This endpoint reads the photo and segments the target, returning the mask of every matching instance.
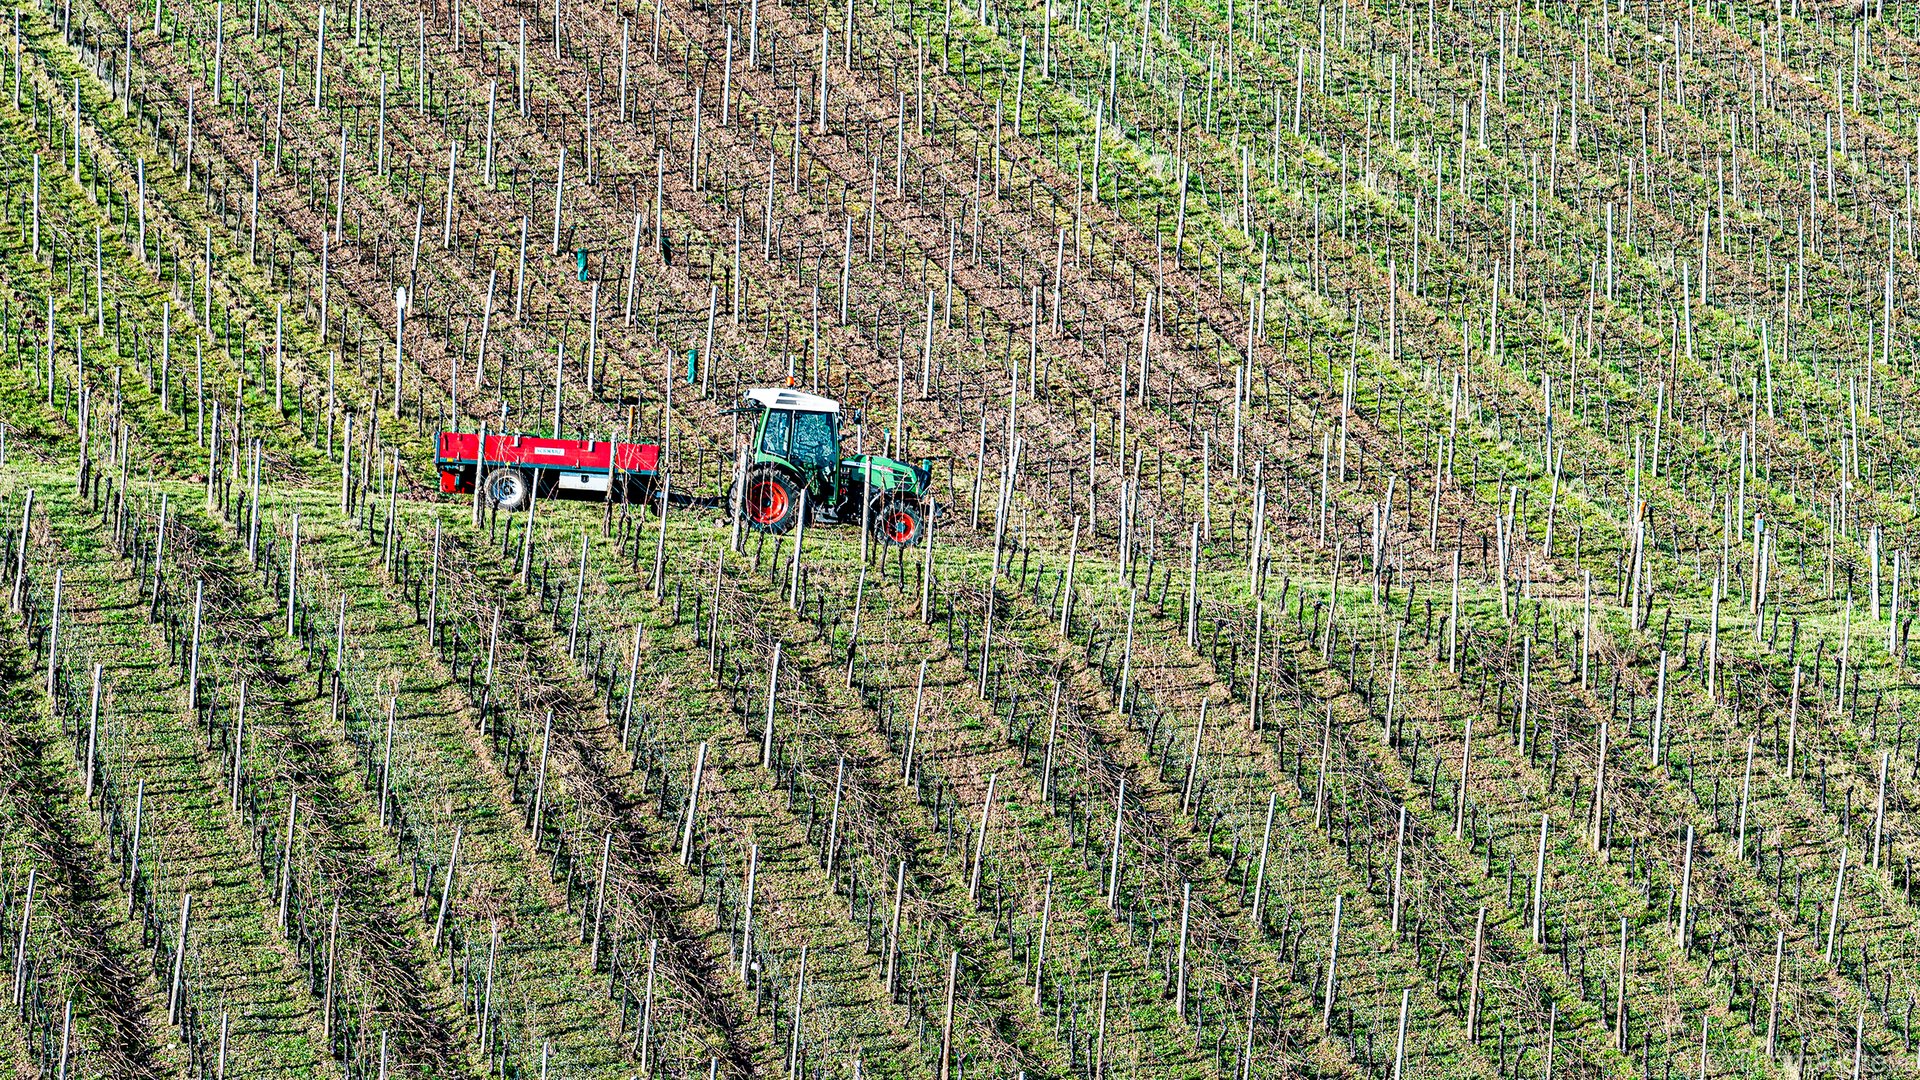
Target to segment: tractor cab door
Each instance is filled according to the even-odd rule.
[[[838,506],[841,497],[837,424],[835,414],[823,412],[796,412],[792,414],[791,458],[802,474],[808,489],[808,498],[818,507],[830,509]]]

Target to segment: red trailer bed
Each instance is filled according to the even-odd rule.
[[[654,444],[546,438],[526,435],[486,435],[484,449],[477,433],[443,432],[438,437],[436,461],[443,493],[473,493],[475,484],[504,469],[516,474],[542,497],[603,499],[608,497],[643,498],[657,475],[660,447]]]

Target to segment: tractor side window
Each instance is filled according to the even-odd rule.
[[[786,457],[793,413],[785,411],[769,411],[765,417],[761,447],[761,451],[768,454],[782,457]]]
[[[832,468],[836,462],[834,415],[829,413],[811,412],[796,414],[793,438],[793,456],[796,461],[809,468]]]

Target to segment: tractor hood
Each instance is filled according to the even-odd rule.
[[[930,469],[878,455],[864,454],[844,456],[841,463],[842,475],[850,479],[865,480],[870,488],[881,491],[897,491],[916,496],[925,494],[930,482]]]

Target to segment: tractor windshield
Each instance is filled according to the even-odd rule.
[[[761,446],[761,452],[781,457],[786,457],[793,414],[783,410],[767,412],[764,422]]]
[[[796,463],[809,470],[833,470],[837,464],[835,420],[834,414],[818,412],[793,413],[792,456]]]

